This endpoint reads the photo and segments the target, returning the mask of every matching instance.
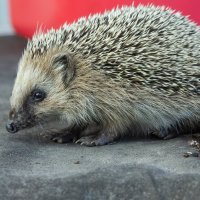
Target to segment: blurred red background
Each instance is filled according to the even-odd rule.
[[[133,2],[133,0],[27,0],[10,0],[9,2],[10,6],[11,22],[15,30],[19,35],[27,37],[31,37],[37,28],[38,27],[42,26],[42,29],[46,30],[52,27],[57,28],[62,24],[66,22],[70,23],[82,16],[87,16],[94,13],[101,12],[112,9],[113,7],[125,5],[131,5]],[[146,5],[150,3],[157,5],[164,5],[178,11],[181,11],[185,15],[189,15],[192,20],[200,24],[200,10],[199,12],[200,4],[200,0],[135,0],[133,5],[137,6],[139,3]]]

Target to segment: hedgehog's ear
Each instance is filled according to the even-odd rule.
[[[68,54],[67,54],[62,53],[58,54],[53,57],[53,61],[52,63],[55,70],[56,71],[62,76],[62,78],[63,82],[67,85],[72,79],[74,77],[75,69],[71,56]]]

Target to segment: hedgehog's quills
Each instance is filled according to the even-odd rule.
[[[199,99],[200,91],[200,30],[198,26],[182,15],[166,8],[150,6],[146,7],[138,6],[137,8],[131,7],[125,7],[107,12],[101,15],[97,14],[88,18],[82,18],[70,25],[66,24],[57,30],[51,30],[46,33],[37,33],[28,44],[20,61],[17,76],[11,98],[10,122],[7,126],[8,132],[16,132],[21,129],[33,126],[42,121],[61,120],[66,124],[66,129],[46,132],[53,139],[60,142],[68,141],[67,136],[75,142],[90,146],[107,144],[127,134],[137,136],[153,134],[163,138],[170,138],[182,133],[189,133],[197,130],[200,116],[200,103]]]

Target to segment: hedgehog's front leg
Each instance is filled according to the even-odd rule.
[[[95,135],[83,136],[75,142],[80,144],[82,145],[91,147],[94,146],[101,146],[109,144],[112,144],[114,142],[115,138],[112,136],[111,136],[104,134],[97,134],[99,135]]]
[[[41,137],[42,136],[47,139],[51,140],[58,143],[65,143],[70,142],[77,139],[77,133],[78,135],[77,131],[73,131],[68,128],[64,128],[66,129],[53,129],[47,130],[41,133]]]
[[[110,133],[110,129],[106,130],[107,129],[102,129],[102,127],[100,126],[98,127],[90,127],[85,130],[81,133],[81,137],[74,143],[77,143],[86,146],[92,147],[93,146],[101,146],[113,143],[117,138],[116,134],[113,133],[113,134]]]

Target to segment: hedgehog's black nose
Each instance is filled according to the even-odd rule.
[[[13,123],[15,122],[10,121],[12,122],[8,122],[6,125],[6,128],[8,132],[12,133],[16,133],[18,131],[17,126]]]

